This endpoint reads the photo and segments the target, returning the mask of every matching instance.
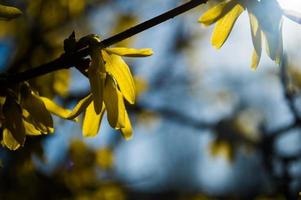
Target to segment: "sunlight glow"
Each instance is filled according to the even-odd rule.
[[[288,10],[301,12],[301,0],[277,0],[282,8]]]

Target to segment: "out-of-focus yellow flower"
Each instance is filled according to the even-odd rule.
[[[222,155],[223,156],[229,161],[233,161],[234,154],[233,153],[233,149],[230,144],[225,141],[221,141],[217,140],[215,141],[213,141],[210,145],[210,152],[212,156]]]
[[[136,87],[136,97],[137,97],[148,90],[149,88],[148,82],[144,79],[142,77],[138,77],[136,76],[135,75],[134,80]]]
[[[111,169],[114,163],[114,158],[112,150],[108,148],[100,148],[96,153],[96,162],[100,168],[106,170]]]
[[[107,111],[107,115],[108,121],[111,127],[121,131],[122,135],[127,139],[130,139],[132,135],[132,128],[124,103],[124,99],[131,104],[135,103],[136,92],[134,80],[128,66],[124,61],[121,56],[132,57],[144,57],[152,55],[153,53],[151,49],[137,49],[120,47],[110,48],[100,48],[98,44],[100,41],[99,37],[94,36],[86,38],[91,48],[91,64],[88,69],[88,74],[91,90],[91,95],[89,95],[80,101],[73,111],[69,118],[75,117],[85,110],[86,110],[83,122],[83,136],[94,136],[98,133],[102,117],[105,111]]]
[[[290,64],[287,69],[288,70],[288,74],[291,79],[291,84],[290,84],[288,89],[289,89],[294,92],[298,91],[299,92],[301,88],[301,71],[298,66],[296,66],[292,64]]]
[[[240,150],[242,150],[248,154],[252,153],[255,147],[262,141],[261,132],[262,123],[264,122],[264,118],[263,118],[261,113],[253,109],[246,109],[237,113],[232,117],[221,120],[216,126],[214,132],[216,134],[216,138],[211,142],[210,147],[210,152],[212,156],[222,155],[229,161],[233,161]]]
[[[207,196],[203,194],[183,194],[185,195],[181,195],[178,199],[179,200],[214,200],[216,199]]]
[[[94,195],[92,199],[94,200],[98,199],[109,200],[125,200],[126,198],[124,190],[119,185],[112,183],[107,183],[109,184],[104,184],[99,188],[98,189]]]
[[[71,77],[70,70],[64,69],[66,70],[60,70],[59,72],[55,73],[54,74],[53,91],[54,89],[55,94],[57,94],[63,97],[66,97],[68,95],[69,89],[69,84],[71,80]]]
[[[255,0],[224,0],[207,11],[199,18],[199,22],[207,26],[216,23],[215,27],[213,31],[211,41],[213,46],[220,49],[227,39],[236,21],[243,11],[247,9],[249,16],[251,28],[251,32],[254,49],[252,59],[251,68],[255,70],[259,64],[262,48],[262,42],[265,42],[266,51],[270,58],[279,64],[283,53],[282,36],[282,18],[283,12],[276,0],[263,0],[259,1]]]

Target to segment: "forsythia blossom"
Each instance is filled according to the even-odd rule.
[[[278,63],[280,62],[283,53],[282,34],[282,20],[283,12],[276,0],[224,0],[210,9],[199,18],[199,22],[207,26],[216,23],[215,27],[212,34],[212,45],[217,48],[221,48],[224,43],[227,39],[232,29],[235,22],[244,10],[247,10],[249,16],[251,28],[251,32],[254,49],[251,65],[252,69],[256,69],[260,60],[263,41],[265,44],[267,53],[271,59]]]
[[[87,71],[91,89],[91,93],[77,104],[71,114],[68,118],[71,119],[77,116],[85,110],[85,114],[83,122],[83,136],[94,136],[98,133],[104,112],[107,111],[107,116],[110,126],[121,131],[122,135],[127,139],[130,139],[132,135],[132,129],[129,117],[125,107],[124,100],[131,104],[134,104],[136,95],[136,91],[133,77],[128,66],[124,61],[121,56],[130,57],[144,57],[152,55],[153,53],[151,49],[136,49],[119,47],[111,48],[101,48],[96,44],[101,41],[95,36],[91,36],[89,42],[91,50],[91,63]]]
[[[28,83],[22,83],[22,84],[12,89],[8,89],[1,95],[0,100],[0,127],[2,130],[2,145],[12,150],[15,150],[24,145],[26,137],[26,135],[35,136],[50,133],[54,131],[52,118],[51,113],[61,117],[66,118],[71,112],[62,108],[49,99],[48,98],[39,96],[38,94],[31,89]]]

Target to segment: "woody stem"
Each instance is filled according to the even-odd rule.
[[[73,67],[85,57],[90,54],[90,50],[87,46],[86,48],[80,49],[74,53],[63,54],[58,58],[45,64],[38,66],[22,72],[11,74],[0,74],[0,85],[6,85],[13,84],[24,81],[44,75],[61,69],[65,69]],[[103,40],[98,44],[102,47],[107,47],[117,43],[133,36],[144,31],[160,24],[164,22],[188,11],[198,6],[207,2],[209,0],[192,0],[179,6],[164,13],[151,19],[137,25],[113,36]]]

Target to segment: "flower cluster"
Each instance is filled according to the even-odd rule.
[[[72,111],[67,110],[61,107],[48,98],[40,96],[32,89],[28,83],[22,83],[12,88],[6,88],[1,91],[0,100],[0,127],[2,130],[2,145],[7,147],[13,151],[24,145],[26,135],[35,136],[54,132],[53,122],[51,113],[65,119],[76,120],[81,113],[85,112],[83,123],[83,135],[89,137],[97,135],[104,112],[107,111],[107,116],[110,126],[120,131],[125,139],[130,139],[132,135],[132,129],[129,117],[125,107],[125,99],[129,104],[134,104],[136,95],[135,83],[129,68],[121,56],[132,57],[143,57],[153,55],[152,49],[136,49],[119,47],[111,48],[101,48],[99,45],[99,37],[91,35],[84,38],[77,43],[83,47],[86,43],[90,48],[91,63],[86,70],[86,74],[89,79],[91,89],[91,93],[86,97],[79,101]]]
[[[120,47],[110,48],[101,48],[98,44],[100,41],[97,36],[90,36],[87,40],[91,49],[91,63],[87,71],[87,75],[89,79],[91,89],[91,93],[77,104],[73,110],[72,114],[67,118],[71,119],[76,117],[85,110],[85,114],[83,122],[83,135],[90,137],[97,135],[104,112],[107,111],[107,118],[110,125],[113,129],[120,130],[125,139],[130,139],[132,135],[132,129],[129,117],[125,107],[124,99],[130,104],[134,104],[136,95],[136,91],[133,77],[128,66],[122,58],[122,56],[129,57],[144,57],[152,55],[153,53],[151,49],[137,49]]]
[[[25,135],[34,136],[51,133],[54,131],[53,122],[52,118],[51,113],[56,115],[60,117],[66,118],[71,112],[67,110],[62,108],[49,99],[48,98],[39,96],[38,93],[32,90],[28,83],[23,83],[15,87],[7,89],[1,94],[0,101],[0,127],[3,132],[1,144],[12,150],[15,150],[24,145],[26,137]]]
[[[265,43],[267,53],[271,59],[278,63],[280,63],[283,52],[282,35],[282,16],[284,14],[276,0],[263,0],[259,1],[255,0],[224,0],[212,8],[211,8],[199,18],[199,22],[207,26],[216,23],[215,27],[212,34],[212,45],[217,48],[221,48],[224,43],[227,39],[236,21],[243,11],[247,9],[251,27],[251,32],[254,49],[252,59],[252,63],[251,65],[252,69],[256,69],[260,60],[262,49],[262,43]]]

